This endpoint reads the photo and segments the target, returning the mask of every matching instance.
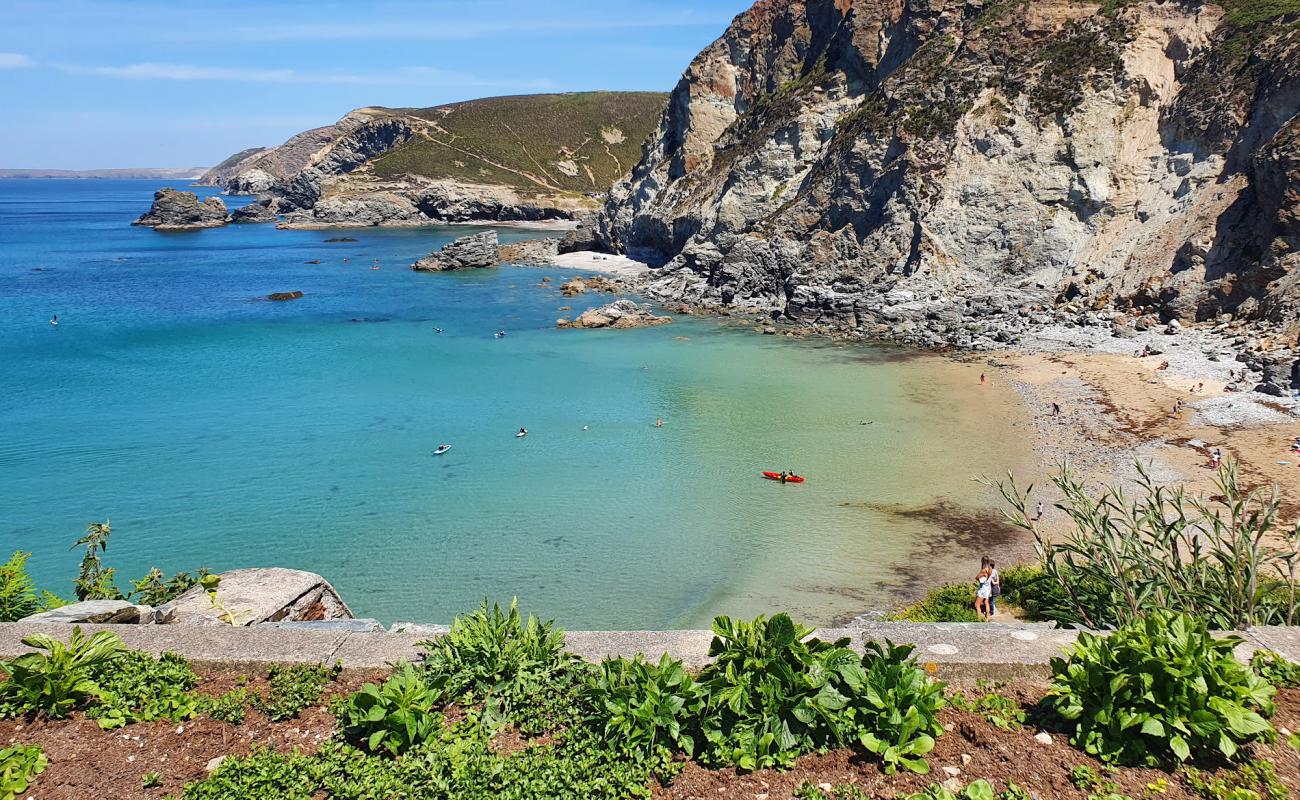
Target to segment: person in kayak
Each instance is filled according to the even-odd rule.
[[[779,476],[779,480],[783,483],[787,483],[788,474],[786,471],[782,471]]]
[[[527,428],[521,427],[518,432],[516,436],[522,437],[528,434]]]

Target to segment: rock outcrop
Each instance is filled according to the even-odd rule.
[[[265,195],[260,197],[255,201],[237,209],[231,212],[231,222],[241,224],[277,222],[277,215],[278,201],[269,195]]]
[[[624,329],[654,326],[673,322],[671,317],[655,315],[649,305],[639,305],[628,299],[619,299],[607,305],[586,310],[572,320],[564,319],[557,320],[557,328],[605,328]]]
[[[280,568],[255,568],[229,571],[221,574],[215,608],[203,586],[195,586],[178,597],[156,609],[159,621],[166,624],[231,624],[245,626],[269,622],[319,621],[354,618],[352,613],[329,582],[316,573]]]
[[[445,271],[474,268],[494,267],[500,263],[500,254],[496,230],[461,237],[413,263],[411,269],[419,271]]]
[[[210,197],[201,203],[195,193],[165,188],[156,192],[150,210],[134,221],[133,225],[153,227],[157,230],[189,230],[222,226],[230,222],[230,216],[223,201],[217,197]]]
[[[88,600],[73,603],[23,618],[20,622],[47,622],[77,624],[145,624],[153,622],[155,613],[153,607],[133,604],[124,600]]]
[[[499,249],[500,261],[518,265],[543,266],[549,265],[552,258],[558,254],[561,240],[554,237],[523,240],[501,245]]]
[[[1234,318],[1295,324],[1300,314],[1300,16],[1275,5],[1230,13],[1210,3],[980,2],[976,0],[764,0],[743,14],[688,66],[630,178],[613,187],[599,222],[602,246],[659,265],[646,291],[652,297],[761,312],[796,323],[936,345],[996,346],[1064,308],[1073,314],[1112,313],[1196,322]]]

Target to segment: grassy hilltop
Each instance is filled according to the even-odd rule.
[[[603,192],[630,169],[639,158],[641,143],[658,122],[667,94],[654,92],[585,92],[575,93],[493,97],[422,109],[406,108],[393,111],[430,122],[423,134],[374,160],[374,173],[386,178],[408,174],[478,183],[502,184],[531,191]]]

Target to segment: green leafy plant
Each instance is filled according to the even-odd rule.
[[[828,790],[805,779],[794,793],[795,800],[874,800],[869,795],[856,785],[848,783],[838,783]]]
[[[204,590],[208,599],[210,607],[218,612],[218,619],[232,626],[238,625],[240,617],[250,614],[250,610],[236,611],[229,608],[219,597],[218,591],[221,579],[219,575],[207,573],[200,576],[197,582]]]
[[[215,720],[237,725],[243,724],[246,717],[246,706],[248,702],[249,694],[245,688],[239,687],[216,697],[206,699],[202,706],[202,710]]]
[[[996,792],[992,784],[985,780],[976,780],[955,793],[939,784],[932,784],[923,791],[908,796],[908,800],[1017,800],[1024,791],[1012,785],[1005,791],[1000,794]]]
[[[97,702],[87,710],[87,717],[96,719],[101,728],[110,729],[134,723],[163,719],[182,721],[196,717],[205,701],[192,690],[199,680],[185,658],[174,653],[165,653],[157,659],[146,653],[135,651],[124,651],[115,658],[92,667],[88,672],[96,687]]]
[[[84,701],[96,695],[99,689],[93,678],[96,669],[119,657],[124,647],[119,637],[112,633],[100,631],[87,639],[78,626],[73,628],[68,644],[44,634],[31,634],[23,639],[23,644],[46,652],[26,653],[1,664],[9,677],[0,688],[6,699],[2,705],[11,713],[41,713],[53,718],[63,718]]]
[[[974,587],[970,584],[954,583],[944,585],[929,592],[922,600],[901,609],[889,618],[898,621],[921,622],[979,622],[980,618],[975,612],[973,604],[975,593]]]
[[[701,672],[699,682],[707,695],[700,725],[706,745],[696,753],[705,763],[734,765],[745,770],[789,766],[798,755],[843,740],[834,716],[847,705],[847,699],[836,687],[831,677],[846,670],[861,671],[859,659],[847,646],[847,638],[833,643],[807,638],[813,631],[795,623],[784,613],[768,619],[760,616],[752,622],[736,621],[722,615],[713,620],[714,637],[708,654],[715,660]]]
[[[997,685],[991,685],[985,681],[977,681],[977,694],[972,698],[961,692],[954,693],[950,702],[955,707],[981,715],[986,721],[1003,730],[1017,730],[1021,728],[1026,718],[1025,712],[1017,702],[999,693]]]
[[[579,659],[563,651],[563,631],[529,614],[525,619],[514,599],[507,610],[485,601],[473,614],[456,617],[447,636],[419,643],[427,652],[423,667],[426,680],[444,686],[448,698],[471,704],[482,704],[486,712],[483,718],[487,724],[516,723],[525,734],[536,734],[550,728],[578,722],[585,713],[579,701],[588,669]]]
[[[1239,765],[1234,769],[1225,771],[1216,776],[1191,767],[1184,767],[1183,778],[1190,791],[1205,800],[1286,800],[1290,793],[1277,777],[1274,763],[1265,759],[1258,759]]]
[[[882,760],[886,773],[892,773],[900,766],[917,773],[928,773],[929,767],[924,757],[934,746],[936,737],[942,735],[944,729],[938,719],[938,711],[945,706],[944,684],[932,681],[912,658],[913,646],[867,641],[859,669],[846,669],[842,671],[848,699],[845,729],[867,749]]]
[[[80,565],[78,577],[74,581],[74,593],[78,601],[102,599],[122,599],[123,595],[114,584],[115,569],[103,565],[101,555],[106,551],[112,530],[108,520],[102,523],[89,523],[85,534],[74,542],[71,549],[85,547],[85,552]]]
[[[440,693],[429,686],[411,666],[405,664],[381,685],[366,683],[360,691],[349,696],[342,708],[340,727],[349,738],[360,741],[366,749],[372,752],[384,750],[395,756],[402,754],[440,730],[442,725],[442,715],[432,709],[441,699]]]
[[[18,620],[42,610],[41,599],[36,590],[34,582],[26,570],[26,563],[32,554],[16,550],[6,562],[0,566],[0,622],[10,622]]]
[[[320,665],[295,665],[289,666],[273,665],[268,669],[269,688],[265,695],[254,695],[252,706],[266,715],[273,722],[297,717],[304,709],[320,703],[326,685],[340,674],[342,668],[341,664],[335,664],[331,669]]]
[[[1069,516],[1073,526],[1059,542],[1042,533],[1030,511],[1031,486],[1022,492],[1012,478],[996,484],[1010,508],[1007,518],[1033,534],[1042,566],[1068,600],[1052,613],[1055,619],[1095,628],[1123,625],[1159,609],[1199,615],[1217,630],[1239,630],[1258,625],[1295,623],[1300,592],[1300,524],[1283,530],[1278,522],[1281,502],[1275,489],[1270,494],[1242,489],[1235,464],[1226,461],[1217,473],[1214,499],[1189,495],[1181,488],[1157,486],[1146,467],[1138,463],[1138,497],[1130,498],[1122,487],[1111,487],[1092,497],[1066,464],[1053,482],[1065,498],[1058,506]],[[1279,535],[1283,546],[1270,544]]]
[[[209,574],[206,570],[200,570],[196,578],[185,572],[179,572],[168,578],[162,570],[154,566],[142,579],[131,581],[132,589],[127,598],[139,603],[152,606],[159,606],[174,599],[198,583]]]
[[[1071,781],[1078,789],[1088,792],[1088,800],[1130,800],[1125,796],[1118,793],[1120,788],[1117,783],[1102,776],[1098,771],[1087,765],[1077,765],[1071,769]]]
[[[162,785],[162,777],[160,773],[156,771],[151,771],[143,774],[141,781],[143,789],[155,788]]]
[[[1239,744],[1273,736],[1273,730],[1260,714],[1272,714],[1274,688],[1235,659],[1233,651],[1240,638],[1211,638],[1204,621],[1178,614],[1155,612],[1105,637],[1082,633],[1065,658],[1052,658],[1053,681],[1046,702],[1064,719],[1074,724],[1071,743],[1107,762],[1155,764],[1171,760],[1182,761],[1217,750],[1229,758],[1235,755]]]
[[[589,681],[587,692],[597,719],[603,721],[603,732],[607,739],[618,744],[619,748],[637,757],[645,757],[662,750],[682,752],[689,756],[695,753],[694,721],[704,704],[702,688],[695,683],[680,661],[664,654],[657,664],[647,663],[639,653],[631,660],[621,658],[604,660]]]
[[[1257,650],[1251,657],[1250,666],[1260,677],[1277,687],[1300,687],[1300,664],[1292,663],[1276,652],[1265,650]]]
[[[47,765],[47,759],[42,749],[38,746],[11,745],[0,750],[0,800],[14,800],[28,790],[36,776],[42,773]]]

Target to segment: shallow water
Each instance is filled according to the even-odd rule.
[[[788,608],[817,624],[892,602],[902,593],[966,572],[993,531],[983,515],[992,500],[970,477],[1018,465],[1024,456],[1010,392],[977,385],[978,369],[885,347],[842,347],[763,336],[713,320],[681,318],[672,325],[635,331],[559,331],[553,321],[602,298],[561,298],[562,270],[506,268],[455,274],[417,274],[406,268],[412,260],[469,229],[278,231],[267,224],[168,234],[128,226],[160,184],[143,181],[0,181],[0,548],[29,550],[40,585],[67,595],[79,556],[67,548],[89,521],[111,518],[114,531],[108,555],[123,586],[155,564],[168,571],[280,565],[318,571],[332,581],[359,616],[443,622],[486,596],[520,601],[569,627],[658,628],[701,625],[717,612],[743,615]],[[761,480],[757,471],[789,467],[809,477],[800,487]],[[290,289],[306,293],[300,300],[276,304],[255,298]],[[430,455],[441,441],[454,445],[444,457]]]

